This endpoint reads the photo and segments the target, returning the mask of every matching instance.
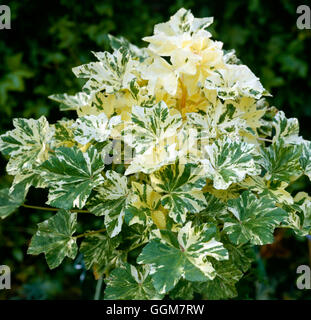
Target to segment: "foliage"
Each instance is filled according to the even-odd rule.
[[[188,288],[208,298],[232,298],[236,293],[234,285],[248,269],[234,258],[243,255],[249,244],[262,245],[273,243],[273,232],[276,227],[291,228],[295,231],[311,235],[309,211],[310,203],[309,197],[277,199],[271,195],[270,184],[295,181],[303,175],[310,176],[309,142],[299,136],[298,122],[268,106],[264,97],[269,95],[256,76],[231,53],[223,52],[222,43],[211,39],[211,33],[206,30],[213,22],[213,18],[195,18],[190,10],[180,9],[165,23],[156,25],[152,36],[143,38],[149,43],[148,49],[140,49],[122,39],[120,48],[113,48],[113,52],[95,52],[96,61],[72,69],[76,76],[87,79],[81,91],[73,96],[59,94],[49,97],[77,111],[78,118],[74,124],[71,120],[63,120],[51,126],[44,116],[37,120],[14,119],[15,129],[0,136],[0,151],[10,159],[6,171],[15,177],[10,190],[4,189],[8,196],[2,199],[3,219],[20,204],[9,199],[22,186],[18,198],[25,198],[30,186],[49,189],[48,204],[59,209],[58,213],[39,224],[29,246],[28,253],[35,255],[44,253],[50,269],[58,267],[66,256],[74,260],[78,252],[77,238],[86,237],[80,248],[88,268],[95,266],[99,277],[106,276],[106,298],[135,299],[159,299],[175,288],[174,294],[182,298]],[[78,214],[96,213],[107,228],[76,235]],[[247,191],[246,179],[262,179],[268,190],[264,196],[258,188]],[[103,240],[96,234],[107,232],[105,242],[110,245],[103,251]],[[220,190],[227,195],[226,201],[216,193]],[[210,197],[217,198],[222,205],[220,212],[218,202],[210,201]],[[234,185],[238,190],[234,195],[229,191]],[[224,288],[216,293],[214,287]],[[233,275],[229,281],[227,272]],[[82,212],[83,207],[91,210]],[[297,227],[297,220],[302,221]]]
[[[82,83],[71,76],[70,68],[90,60],[89,49],[98,50],[108,49],[108,33],[121,34],[136,44],[142,45],[140,38],[146,34],[151,34],[154,23],[163,21],[172,13],[182,6],[193,9],[197,16],[215,16],[215,23],[210,27],[214,36],[225,42],[225,49],[235,48],[239,57],[260,77],[265,88],[275,95],[273,101],[277,106],[281,105],[289,114],[299,116],[303,134],[310,137],[307,125],[310,115],[310,82],[306,57],[310,55],[310,31],[296,29],[296,7],[301,3],[293,1],[245,1],[241,0],[232,2],[180,1],[149,3],[138,1],[127,3],[114,1],[75,3],[69,0],[63,0],[58,4],[48,1],[43,4],[36,1],[25,3],[10,1],[13,16],[12,31],[0,33],[3,40],[0,44],[0,49],[4,62],[1,66],[1,74],[0,89],[1,93],[0,126],[2,132],[11,129],[11,117],[49,116],[51,124],[62,116],[53,103],[45,98],[55,92],[69,91],[72,96]],[[14,266],[21,265],[20,274],[16,268],[12,274],[19,274],[16,283],[33,281],[38,273],[45,277],[44,266],[38,259],[24,256],[26,240],[33,231],[34,224],[49,218],[50,214],[39,211],[31,211],[21,208],[18,213],[1,222],[0,229],[2,262]],[[268,186],[266,180],[254,176],[242,182],[262,196],[267,193],[272,197],[292,201],[286,190],[305,190],[309,180],[302,177],[291,184],[274,182]],[[95,219],[85,218],[79,215],[78,232],[87,229],[102,228],[101,222]],[[30,188],[28,195],[29,202],[43,203],[46,193],[40,189]],[[51,288],[47,279],[46,285],[39,286],[33,282],[34,290],[46,290],[51,298],[58,292],[62,292],[61,285]],[[18,189],[21,200],[14,196],[12,201],[1,214],[7,215],[14,211],[24,200]],[[108,214],[100,210],[105,217],[105,227],[109,227],[111,221],[111,232],[118,229],[119,219],[107,219]],[[304,229],[305,222],[293,215],[297,232]],[[71,134],[61,122],[56,127],[59,134]],[[1,177],[0,181],[6,189],[11,181],[11,176]],[[64,282],[60,273],[52,273],[53,281]],[[69,262],[65,260],[61,269],[68,277]],[[75,286],[71,291],[67,288],[67,296],[75,296],[79,290]],[[112,37],[112,45],[117,49],[121,42]],[[64,111],[66,117],[73,117],[73,111]],[[237,186],[233,185],[229,189],[234,195]],[[286,281],[283,275],[283,280],[277,279],[285,284],[294,281]],[[205,195],[207,202],[216,200]],[[1,194],[6,198],[7,190],[2,190]],[[117,204],[121,197],[109,202]],[[278,293],[282,299],[286,289]],[[175,289],[184,286],[181,280]],[[66,147],[72,147],[69,137]],[[253,283],[247,283],[246,288],[253,287]],[[26,290],[31,297],[29,284]],[[279,269],[275,268],[275,273],[279,275]],[[302,259],[303,253],[295,259]],[[214,194],[222,194],[213,189]],[[54,146],[59,142],[56,138]],[[4,174],[3,166],[0,173]],[[209,206],[204,211],[209,212]]]

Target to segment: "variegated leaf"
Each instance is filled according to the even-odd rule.
[[[153,285],[151,278],[149,274],[149,268],[144,266],[136,268],[135,266],[126,263],[122,266],[118,268],[113,270],[109,276],[106,281],[107,286],[105,290],[105,294],[104,298],[108,300],[157,300],[162,299],[163,295],[156,290]]]
[[[66,111],[73,110],[77,112],[78,116],[93,115],[98,115],[105,112],[107,116],[111,116],[113,112],[113,106],[111,106],[111,98],[114,96],[108,96],[100,92],[93,92],[89,93],[83,92],[79,92],[74,95],[62,94],[56,94],[49,96],[50,99],[60,103],[60,111]]]
[[[179,153],[176,149],[176,144],[174,144],[163,146],[163,144],[157,145],[151,147],[142,154],[136,155],[126,170],[125,175],[129,175],[135,173],[142,172],[146,174],[150,174],[164,166],[175,162],[179,154]]]
[[[73,71],[76,76],[80,78],[85,78],[89,79],[84,86],[83,89],[86,93],[96,92],[104,90],[106,94],[112,94],[122,89],[129,89],[131,81],[136,78],[133,73],[137,62],[131,59],[129,52],[126,48],[121,47],[113,53],[105,52],[93,52],[99,61],[97,62],[93,62],[73,68]]]
[[[9,155],[10,159],[7,168],[7,172],[11,175],[15,175],[20,173],[23,171],[31,170],[45,161],[48,157],[48,143],[52,135],[52,131],[50,130],[48,121],[43,116],[37,120],[31,119],[25,119],[19,118],[13,120],[14,130],[8,132],[0,137],[0,151],[5,155]]]
[[[165,229],[165,214],[159,209],[161,196],[156,192],[148,185],[135,182],[132,182],[132,193],[129,198],[129,203],[125,211],[126,213],[125,220],[128,225],[132,225],[137,223],[142,225],[146,228],[150,227],[154,224],[161,226]]]
[[[74,120],[61,120],[54,124],[54,134],[51,140],[50,144],[52,149],[54,149],[58,148],[62,146],[69,147],[71,147],[77,144],[75,140],[74,141],[74,136],[72,126],[74,124]]]
[[[130,146],[134,148],[137,154],[142,154],[147,150],[158,145],[163,148],[165,148],[167,144],[166,140],[175,135],[177,130],[182,124],[182,119],[179,112],[171,113],[164,101],[162,101],[150,108],[146,108],[137,106],[132,107],[131,122],[123,131],[124,141]]]
[[[198,213],[200,214],[194,214],[194,219],[198,219],[198,221],[208,223],[214,223],[216,224],[223,221],[224,217],[228,214],[227,209],[226,203],[217,198],[212,194],[208,192],[204,192],[206,193],[203,193],[206,200],[206,206],[203,210]]]
[[[101,173],[104,168],[102,156],[97,152],[96,148],[92,146],[84,153],[75,147],[71,148],[62,147],[55,150],[55,154],[40,167],[43,173],[43,177],[48,184],[50,188],[48,204],[59,208],[70,209],[74,207],[83,208],[92,190],[93,189],[103,183],[104,179]]]
[[[111,270],[115,267],[120,265],[120,261],[122,254],[122,252],[116,249],[120,242],[117,238],[111,239],[107,236],[102,234],[93,234],[85,238],[81,244],[80,251],[83,255],[83,260],[87,269],[93,268],[94,274],[95,272],[97,279],[105,275],[107,276]]]
[[[123,131],[124,140],[126,144],[133,148],[135,152],[134,158],[125,173],[127,175],[141,171],[148,174],[169,163],[175,162],[178,154],[175,141],[176,132],[182,124],[182,119],[180,113],[176,111],[171,113],[164,101],[162,101],[150,108],[146,108],[134,106],[132,110],[132,121]]]
[[[224,100],[229,99],[236,99],[244,96],[253,98],[258,99],[264,94],[265,94],[265,90],[259,80],[247,66],[243,65],[233,65],[227,64],[224,69],[218,69],[211,75],[206,78],[204,87],[209,90],[216,90],[218,97]]]
[[[268,180],[268,181],[263,178],[259,176],[253,176],[247,178],[238,184],[242,187],[248,190],[258,193],[259,196],[267,195],[268,196],[277,203],[282,203],[291,204],[293,203],[293,199],[290,193],[285,189],[288,187],[288,183],[281,181],[272,182]]]
[[[218,138],[224,135],[233,138],[237,136],[256,135],[256,129],[261,126],[261,119],[265,112],[265,109],[259,109],[255,101],[255,99],[244,97],[236,101],[228,100],[222,101],[218,99],[213,103],[210,104],[205,107],[200,109],[200,112],[187,113],[187,126],[189,126],[196,130],[201,141],[209,143],[209,139]]]
[[[25,172],[15,175],[14,179],[10,188],[10,193],[14,194],[15,193],[19,191],[17,190],[24,190],[25,196],[25,198],[28,191],[31,186],[32,186],[36,188],[41,188],[43,189],[48,187],[47,183],[45,181],[42,176],[42,172],[38,169],[33,169],[33,170]]]
[[[23,185],[19,185],[19,187],[17,188],[11,193],[9,188],[6,188],[0,189],[0,218],[4,219],[5,218],[17,210],[18,207],[23,203],[25,196],[25,189]]]
[[[245,120],[240,117],[237,117],[236,112],[236,107],[231,103],[230,103],[218,101],[216,105],[212,105],[208,106],[205,110],[200,113],[187,113],[187,124],[198,130],[199,137],[203,142],[206,140],[218,137],[222,135],[229,136],[237,136],[241,130],[246,130],[247,125]]]
[[[282,111],[278,111],[278,112],[273,119],[273,126],[275,130],[275,136],[273,137],[273,141],[275,142],[281,138],[283,139],[286,144],[299,144],[303,142],[303,138],[299,136],[299,124],[297,119],[295,118],[291,118],[287,119],[284,112]]]
[[[108,34],[109,42],[110,40],[110,45],[113,50],[117,50],[121,48],[122,47],[127,49],[130,54],[132,58],[137,58],[141,62],[143,62],[148,56],[147,50],[144,48],[140,48],[130,43],[128,40],[121,36],[120,37],[116,37],[110,34]]]
[[[302,150],[301,155],[299,159],[300,164],[304,174],[308,176],[311,181],[311,142],[305,140],[301,145]]]
[[[169,215],[178,223],[185,223],[187,213],[197,213],[203,210],[207,204],[204,196],[201,190],[206,183],[206,178],[203,174],[202,170],[196,165],[190,164],[179,164],[178,162],[175,164],[164,167],[150,176],[152,187],[158,192],[162,194],[161,201],[164,207],[169,210]]]
[[[261,163],[266,172],[265,179],[273,181],[283,181],[290,184],[292,177],[299,177],[303,173],[300,164],[299,160],[302,153],[302,146],[298,145],[287,145],[283,139],[279,139],[266,148],[262,148],[262,153]]]
[[[147,88],[150,95],[156,95],[159,88],[161,88],[170,95],[175,96],[177,91],[179,74],[172,65],[162,58],[158,56],[153,56],[150,60],[152,61],[147,64],[144,64],[139,67],[139,69],[142,79],[148,80]]]
[[[193,227],[189,221],[179,232],[177,238],[171,231],[160,231],[165,239],[170,239],[169,241],[153,240],[145,246],[137,261],[140,264],[149,264],[151,267],[151,272],[154,286],[159,293],[166,293],[173,289],[181,278],[191,281],[205,281],[209,279],[213,279],[216,275],[215,271],[212,265],[206,258],[211,257],[217,260],[224,260],[228,259],[228,251],[223,247],[222,243],[215,240],[216,227],[214,227],[204,224],[198,227]]]
[[[127,177],[121,175],[114,171],[110,170],[106,172],[106,178],[104,182],[97,190],[98,192],[94,199],[90,201],[89,206],[90,211],[97,216],[105,216],[105,223],[108,233],[110,237],[114,237],[121,232],[122,225],[126,207],[128,203],[129,191],[127,185]]]
[[[228,189],[222,190],[224,189],[215,189],[213,186],[213,181],[209,179],[207,179],[205,187],[203,189],[204,193],[208,192],[214,196],[218,199],[224,202],[226,202],[230,199],[234,199],[239,197],[240,194],[243,189],[238,183],[232,184],[230,185]]]
[[[69,212],[61,209],[57,214],[48,219],[43,222],[38,224],[38,230],[32,239],[28,250],[28,254],[37,255],[41,253],[45,254],[47,262],[50,268],[53,269],[60,265],[63,260],[66,256],[72,259],[74,259],[78,251],[78,247],[76,243],[76,239],[72,236],[76,230],[77,218],[77,214]]]
[[[148,48],[154,52],[158,54],[163,56],[167,56],[171,55],[174,50],[178,49],[182,49],[187,40],[190,42],[191,38],[196,36],[199,33],[208,38],[212,35],[204,29],[213,23],[213,17],[199,18],[194,18],[194,17],[190,10],[182,8],[172,16],[168,22],[162,23],[155,25],[154,30],[154,35],[147,37],[142,39],[150,43]]]
[[[303,214],[303,221],[300,228],[301,228],[303,234],[306,235],[311,235],[311,199],[306,199],[306,198],[301,201],[298,202],[298,204]]]
[[[205,158],[201,160],[201,162],[208,177],[213,180],[214,189],[226,189],[233,183],[241,182],[247,175],[256,175],[260,174],[260,168],[254,159],[255,159],[256,152],[255,145],[240,141],[234,141],[229,138],[226,138],[217,140],[211,145],[205,147]]]
[[[119,116],[112,117],[109,121],[105,113],[102,113],[97,116],[91,115],[78,118],[72,126],[74,130],[74,139],[82,145],[85,145],[91,141],[104,142],[110,137],[113,127],[121,123],[121,117]]]
[[[48,97],[52,100],[60,103],[60,110],[62,111],[75,110],[91,105],[93,97],[93,95],[88,94],[84,92],[79,92],[74,95],[69,95],[65,93],[63,94],[53,94]]]
[[[300,236],[306,236],[311,235],[311,198],[304,192],[300,192],[296,194],[294,200],[295,200],[294,204],[290,205],[284,206],[284,208],[288,213],[288,218],[284,225],[294,230],[294,232]]]
[[[205,282],[194,283],[194,290],[202,295],[202,299],[212,300],[216,300],[233,298],[238,295],[235,285],[241,278],[244,274],[230,261],[214,262],[213,265],[216,271],[216,276],[213,280],[209,280]]]
[[[228,234],[230,241],[237,245],[247,243],[249,240],[251,244],[259,245],[268,244],[274,242],[273,234],[274,228],[287,218],[287,214],[283,209],[276,207],[275,202],[268,196],[257,197],[249,191],[245,191],[238,199],[228,200],[228,210],[232,213],[232,217],[228,216],[225,220],[223,231]]]
[[[176,286],[169,292],[169,295],[170,299],[175,300],[193,300],[194,297],[193,282],[188,281],[184,279],[180,279]]]
[[[233,244],[228,240],[224,236],[222,240],[223,242],[226,249],[227,249],[229,253],[230,261],[240,270],[244,273],[248,270],[251,266],[252,261],[255,260],[255,251],[253,245],[249,243],[243,245],[237,246]]]

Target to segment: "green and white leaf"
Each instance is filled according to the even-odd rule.
[[[226,203],[222,201],[210,193],[205,191],[204,195],[206,202],[206,207],[201,211],[200,211],[198,215],[194,215],[195,219],[196,217],[201,221],[207,223],[216,223],[223,222],[224,217],[228,215],[227,207]]]
[[[298,119],[294,118],[291,118],[287,119],[284,112],[282,111],[278,111],[278,112],[273,119],[273,126],[275,130],[275,134],[273,138],[274,143],[281,138],[283,139],[286,144],[299,144],[303,142],[303,138],[299,136],[299,126]]]
[[[219,99],[214,105],[212,104],[207,106],[204,111],[202,109],[201,113],[196,112],[187,114],[187,125],[193,128],[198,131],[198,136],[202,142],[209,142],[209,139],[215,138],[223,135],[233,137],[233,138],[240,134],[241,131],[245,131],[247,128],[247,124],[245,120],[240,117],[242,116],[237,116],[237,112],[236,108],[232,103],[226,102],[222,103]]]
[[[170,95],[175,96],[178,88],[178,83],[179,73],[173,65],[168,62],[163,58],[157,55],[153,55],[151,58],[147,59],[148,63],[141,64],[138,68],[142,79],[143,79],[148,81],[147,90],[150,95],[156,95],[158,89],[160,88],[165,91]]]
[[[308,176],[311,181],[311,142],[305,140],[301,145],[302,150],[301,155],[299,159],[300,164],[304,174]]]
[[[189,40],[198,33],[208,38],[212,35],[210,33],[204,30],[213,23],[213,17],[199,18],[195,18],[189,9],[188,10],[181,8],[171,17],[169,21],[155,25],[154,30],[154,35],[148,37],[144,37],[143,40],[150,43],[148,49],[149,49],[159,55],[164,56],[170,56],[177,49],[182,50],[182,45],[186,40],[190,41]]]
[[[55,154],[40,167],[42,171],[43,177],[50,188],[49,196],[47,204],[59,208],[66,209],[70,209],[74,207],[83,208],[92,190],[96,187],[103,183],[104,179],[101,173],[104,168],[104,165],[102,157],[97,151],[95,147],[92,146],[84,153],[75,147],[71,148],[61,147],[55,150]]]
[[[206,258],[211,257],[217,260],[224,260],[228,259],[228,251],[224,248],[222,243],[215,240],[216,227],[211,226],[204,224],[198,227],[193,227],[189,221],[179,232],[177,237],[169,231],[161,231],[162,234],[167,234],[165,239],[171,239],[168,242],[160,239],[150,241],[144,248],[137,260],[138,264],[149,264],[151,268],[151,273],[154,286],[159,293],[166,293],[173,289],[181,278],[191,281],[205,281],[209,279],[213,279],[216,275],[215,271],[211,263]]]
[[[274,242],[273,234],[274,228],[287,218],[287,213],[282,209],[276,206],[274,201],[268,196],[257,197],[249,191],[245,191],[238,199],[228,200],[228,210],[232,213],[232,217],[226,217],[223,230],[228,236],[231,242],[238,245],[246,243],[249,241],[253,244],[258,245],[268,244]]]
[[[108,275],[111,270],[116,267],[120,265],[122,257],[123,252],[116,249],[120,242],[117,238],[111,239],[107,235],[101,234],[94,234],[86,237],[81,244],[80,251],[83,255],[83,260],[87,269],[93,268],[96,273],[97,277],[101,277],[103,274]]]
[[[133,159],[128,167],[125,172],[125,175],[128,175],[136,173],[142,172],[146,174],[150,174],[155,171],[159,170],[162,167],[169,164],[175,163],[179,153],[176,149],[176,143],[169,145],[155,145],[151,147],[142,154],[135,155],[134,159]]]
[[[278,181],[282,181],[290,184],[292,178],[298,178],[302,173],[300,162],[300,157],[302,153],[302,149],[301,145],[287,145],[283,139],[279,139],[279,140],[272,144],[266,148],[262,148],[261,156],[261,164],[266,171],[265,176],[265,180]]]
[[[226,64],[225,68],[216,70],[214,73],[206,78],[204,86],[206,90],[216,90],[218,97],[224,100],[231,99],[236,99],[243,96],[259,99],[264,93],[265,95],[265,90],[259,80],[247,66],[243,65],[236,65]]]
[[[239,183],[240,186],[248,190],[258,193],[259,196],[267,195],[268,196],[277,203],[281,203],[292,204],[294,201],[290,193],[285,189],[288,187],[288,183],[281,181],[277,181],[273,182],[266,180],[262,177],[258,176],[254,176],[248,177],[246,179]]]
[[[159,171],[155,172],[150,176],[151,184],[154,190],[162,194],[161,200],[162,204],[169,212],[170,217],[174,219],[175,222],[180,223],[185,223],[187,213],[197,213],[203,210],[207,204],[204,196],[201,190],[206,183],[206,178],[201,169],[201,168],[193,164],[180,164],[178,163],[161,168]]]
[[[19,174],[15,175],[11,186],[10,189],[10,193],[12,194],[19,193],[19,190],[23,190],[25,195],[25,198],[28,191],[31,186],[32,186],[36,188],[47,188],[48,186],[45,181],[42,177],[42,173],[41,171],[37,169],[33,169],[32,171],[26,171]]]
[[[261,171],[259,166],[255,160],[256,150],[255,145],[240,141],[234,141],[227,137],[216,141],[211,145],[205,146],[205,158],[200,160],[204,168],[207,177],[213,180],[213,185],[215,189],[227,189],[232,183],[236,183],[244,180],[247,175],[253,176],[254,175],[259,175]]]
[[[88,94],[84,92],[79,92],[74,95],[69,95],[65,93],[63,94],[53,94],[48,97],[52,100],[60,103],[60,110],[63,111],[75,110],[91,105],[93,97],[93,95],[92,94]]]
[[[101,92],[93,92],[89,93],[83,92],[79,92],[74,95],[69,95],[65,93],[63,94],[56,94],[49,96],[50,99],[60,103],[60,111],[66,111],[73,110],[77,112],[78,116],[91,115],[98,115],[105,111],[109,115],[111,115],[111,106],[107,106],[107,96]]]
[[[97,216],[105,216],[105,224],[108,233],[110,237],[114,237],[121,232],[125,212],[128,202],[128,197],[129,191],[127,185],[127,177],[121,175],[114,171],[110,170],[106,172],[106,178],[103,184],[97,188],[97,194],[94,199],[90,200],[89,207],[90,211]]]
[[[122,233],[122,237],[123,241],[126,245],[126,249],[136,251],[138,254],[137,250],[141,250],[142,246],[149,242],[152,238],[156,238],[155,237],[152,232],[158,231],[158,230],[154,224],[146,227],[146,225],[140,223],[141,220],[137,219],[137,223],[134,223],[129,226],[128,225],[126,221],[127,215],[125,215],[125,221],[126,223],[123,224]]]
[[[179,112],[172,114],[163,100],[157,104],[150,108],[146,108],[133,105],[131,117],[131,123],[129,123],[123,131],[124,142],[135,149],[136,154],[142,154],[146,151],[156,146],[160,149],[165,148],[168,144],[167,140],[171,137],[175,136],[178,129],[182,124],[182,118]]]
[[[122,89],[129,89],[131,81],[136,78],[134,73],[137,62],[131,59],[131,56],[126,48],[121,47],[121,48],[113,52],[112,54],[108,52],[93,52],[93,53],[99,61],[97,62],[93,62],[76,67],[72,69],[75,75],[79,78],[87,78],[88,80],[83,87],[83,89],[87,94],[104,90],[106,94],[112,94]]]
[[[70,213],[69,211],[61,210],[56,214],[43,222],[38,224],[38,230],[32,239],[27,252],[28,254],[37,255],[41,253],[45,253],[46,260],[50,268],[53,269],[60,265],[64,258],[67,257],[74,259],[78,251],[78,247],[76,243],[76,239],[72,236],[76,231],[77,217],[77,213]]]
[[[255,253],[253,245],[249,243],[245,244],[241,246],[237,246],[233,244],[228,240],[227,240],[225,236],[222,240],[226,249],[227,249],[229,253],[230,261],[241,271],[245,273],[251,266],[252,261],[255,260]]]
[[[296,234],[300,236],[304,236],[311,235],[311,199],[307,194],[303,192],[298,192],[295,197],[295,203],[290,206],[285,206],[284,208],[288,213],[288,219],[285,223],[286,226],[288,226],[294,230]]]
[[[134,45],[128,41],[128,40],[121,36],[120,37],[116,37],[110,34],[108,34],[109,42],[110,40],[110,45],[113,50],[117,50],[121,48],[122,47],[127,49],[133,59],[137,58],[141,62],[143,62],[148,56],[147,50],[144,48],[140,48]]]
[[[109,139],[112,130],[114,126],[116,126],[121,123],[121,116],[115,116],[110,119],[109,120],[104,112],[97,116],[91,115],[78,118],[72,126],[74,130],[74,138],[79,144],[85,145],[92,141],[103,142]]]
[[[5,218],[14,212],[21,206],[24,201],[25,195],[25,189],[24,185],[20,185],[11,193],[9,188],[6,188],[0,189],[0,218],[4,219]]]
[[[174,288],[170,291],[169,295],[170,299],[175,300],[193,300],[194,297],[193,282],[190,282],[184,279],[181,279]]]
[[[152,219],[152,213],[159,210],[161,196],[157,192],[153,190],[151,186],[147,184],[143,184],[133,181],[132,184],[131,193],[128,201],[128,205],[125,211],[125,219],[126,223],[130,226],[137,223],[142,225],[146,228],[150,228],[154,223]]]
[[[14,130],[8,132],[0,136],[0,151],[5,155],[10,157],[7,167],[8,174],[15,175],[27,170],[31,170],[45,161],[48,157],[48,143],[52,135],[52,130],[50,130],[49,124],[45,117],[42,116],[39,120],[18,118],[13,120]]]
[[[195,283],[194,286],[194,290],[202,294],[203,299],[213,300],[217,300],[233,298],[238,295],[235,285],[241,278],[244,274],[230,261],[225,261],[219,262],[215,261],[213,265],[216,271],[216,276],[213,280],[209,280],[205,282]]]
[[[145,266],[138,268],[132,265],[126,263],[123,266],[113,270],[108,279],[107,277],[106,284],[107,286],[105,290],[105,294],[104,298],[108,300],[158,300],[163,298],[163,294],[159,293],[154,287],[149,272],[149,268]]]
[[[69,147],[71,147],[77,144],[75,140],[74,141],[74,136],[72,126],[74,124],[74,120],[61,120],[54,124],[54,134],[52,138],[51,137],[50,145],[53,150],[62,146]]]

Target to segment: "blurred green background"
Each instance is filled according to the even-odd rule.
[[[56,104],[46,97],[51,94],[63,92],[74,93],[80,89],[82,84],[71,72],[71,68],[94,59],[90,51],[100,51],[109,50],[107,34],[122,35],[136,45],[144,45],[140,38],[152,34],[154,24],[165,21],[181,7],[190,8],[196,17],[214,16],[215,21],[211,29],[213,38],[224,42],[224,49],[236,49],[238,57],[260,77],[265,88],[272,93],[271,104],[285,111],[288,116],[298,117],[301,125],[301,132],[305,138],[311,139],[311,83],[310,70],[311,44],[311,30],[299,30],[296,26],[296,9],[302,2],[293,0],[245,0],[219,1],[205,0],[132,1],[110,0],[101,1],[51,0],[11,0],[3,3],[10,6],[12,15],[11,30],[0,30],[0,134],[12,128],[12,117],[37,117],[44,115],[52,122],[70,114],[60,113]],[[48,218],[52,214],[23,208],[0,223],[0,264],[10,265],[12,273],[12,290],[0,290],[0,299],[93,299],[96,283],[91,272],[85,272],[82,256],[78,256],[74,262],[67,260],[57,270],[49,271],[43,255],[33,257],[26,254],[28,243],[38,223]],[[239,299],[311,299],[311,291],[301,291],[296,288],[296,269],[299,264],[309,264],[308,244],[306,239],[299,239],[288,232],[278,232],[274,246],[253,249],[256,257],[252,270],[238,286]],[[47,196],[42,190],[31,190],[28,203],[43,205]],[[5,160],[0,157],[0,186],[8,185],[12,181],[5,173]],[[302,179],[292,187],[294,191],[310,189],[309,181]]]

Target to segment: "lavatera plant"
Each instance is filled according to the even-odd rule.
[[[78,114],[74,120],[63,119],[51,125],[44,116],[39,119],[13,119],[15,129],[0,136],[0,150],[9,160],[6,172],[14,177],[12,187],[0,190],[0,217],[5,218],[22,205],[27,205],[26,196],[30,187],[49,189],[47,207],[60,209],[47,220],[38,224],[38,230],[31,240],[28,253],[36,255],[44,252],[49,268],[57,268],[66,257],[73,259],[82,252],[86,267],[94,272],[95,277],[104,279],[106,285],[104,299],[192,299],[195,293],[205,299],[231,298],[237,295],[235,285],[252,265],[252,246],[272,243],[274,228],[291,228],[302,237],[311,233],[311,197],[301,192],[294,197],[286,190],[288,186],[303,175],[311,176],[311,144],[299,136],[298,119],[287,119],[283,112],[269,106],[264,97],[269,95],[253,72],[238,59],[233,51],[224,51],[221,42],[211,40],[211,35],[206,29],[213,23],[213,18],[195,18],[189,10],[181,9],[167,22],[156,25],[152,36],[143,39],[150,44],[141,50],[123,38],[109,36],[113,52],[93,52],[98,61],[73,68],[75,76],[87,79],[81,91],[75,95],[57,94],[49,98],[61,103],[60,110],[74,110]],[[79,215],[95,214],[99,227],[80,234],[75,233]]]

